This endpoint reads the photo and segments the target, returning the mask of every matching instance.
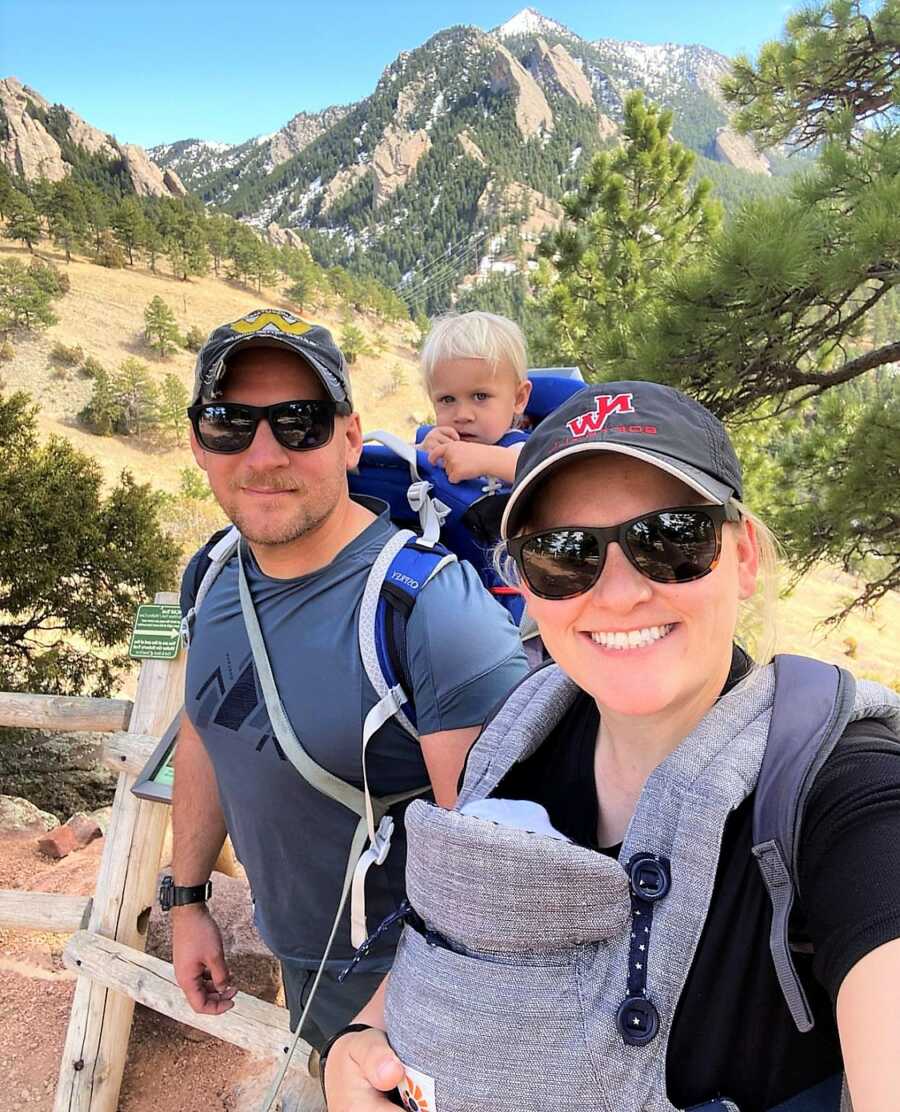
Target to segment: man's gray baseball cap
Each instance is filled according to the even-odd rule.
[[[257,309],[236,320],[217,327],[209,336],[199,353],[196,364],[192,404],[213,401],[220,397],[229,360],[236,351],[251,347],[272,347],[285,348],[297,354],[310,366],[322,383],[328,396],[337,403],[345,403],[352,411],[352,398],[348,369],[342,353],[325,327],[304,320],[285,309]]]
[[[561,464],[586,453],[599,451],[614,452],[645,461],[673,475],[708,501],[719,505],[742,497],[741,467],[727,433],[720,421],[701,404],[673,388],[644,380],[592,384],[572,396],[543,420],[527,440],[518,458],[513,486],[502,518],[500,532],[504,541],[518,532],[526,504],[542,482]]]

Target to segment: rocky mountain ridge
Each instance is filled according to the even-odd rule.
[[[63,105],[51,105],[40,93],[13,77],[0,79],[0,160],[11,172],[28,180],[45,179],[59,182],[71,172],[72,151],[81,151],[97,156],[111,165],[118,165],[138,196],[185,196],[187,191],[174,167],[160,168],[140,146],[119,143],[112,135],[99,131]]]
[[[206,203],[217,205],[262,229],[274,221],[305,236],[320,260],[365,269],[389,284],[409,290],[424,261],[449,251],[457,279],[485,261],[464,247],[474,237],[494,231],[492,254],[502,253],[523,236],[531,209],[550,212],[596,150],[616,140],[626,95],[637,87],[673,111],[675,138],[739,176],[772,174],[768,161],[731,130],[718,83],[729,67],[728,59],[704,46],[587,40],[530,7],[490,32],[465,25],[439,32],[420,47],[400,54],[383,72],[373,92],[359,103],[304,118],[304,128],[288,144],[283,132],[226,148],[193,140],[151,150],[161,166],[175,169]]]

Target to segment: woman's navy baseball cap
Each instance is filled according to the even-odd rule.
[[[593,384],[575,394],[543,420],[527,440],[518,458],[514,482],[501,522],[500,534],[504,541],[518,532],[525,506],[540,484],[561,464],[584,453],[599,451],[614,452],[640,459],[675,476],[711,503],[720,504],[742,497],[742,470],[725,428],[704,406],[673,388],[644,380]]]

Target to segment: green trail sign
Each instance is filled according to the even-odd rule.
[[[130,643],[129,654],[134,659],[148,659],[165,660],[174,659],[178,654],[181,642],[180,637],[181,611],[179,605],[170,605],[144,604],[139,606]]]

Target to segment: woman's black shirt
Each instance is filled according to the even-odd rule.
[[[668,1046],[667,1083],[669,1099],[680,1109],[720,1096],[732,1099],[743,1112],[762,1112],[843,1069],[833,1007],[845,973],[866,953],[900,935],[900,740],[879,722],[863,721],[850,725],[817,776],[806,807],[799,857],[800,914],[815,955],[794,954],[816,1020],[812,1032],[798,1033],[780,992],[768,946],[771,906],[751,851],[752,795],[727,820],[709,914],[674,1020]],[[616,856],[620,847],[600,847],[597,842],[598,807],[594,781],[594,750],[599,720],[598,708],[588,695],[582,693],[538,750],[509,771],[492,794],[497,797],[529,799],[545,805],[554,826],[577,844]],[[746,666],[737,655],[726,691]]]

